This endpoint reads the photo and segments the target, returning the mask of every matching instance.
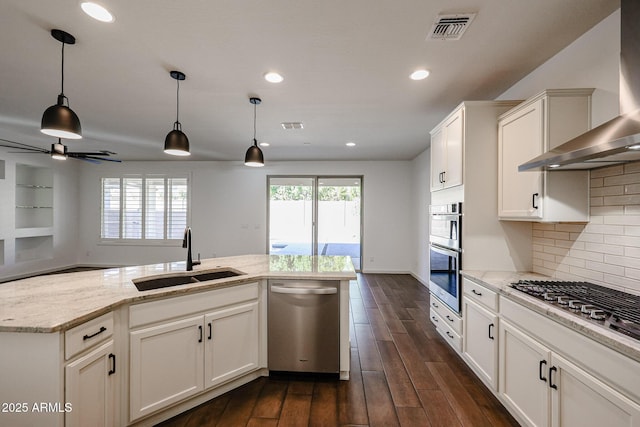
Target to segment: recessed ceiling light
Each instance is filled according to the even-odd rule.
[[[356,143],[352,142],[347,142],[345,145],[349,147],[353,147],[356,146]]]
[[[97,3],[91,2],[82,2],[81,7],[84,12],[91,17],[102,22],[110,23],[114,21],[114,16],[103,6]]]
[[[272,83],[279,83],[283,81],[284,80],[283,76],[278,73],[274,72],[269,72],[264,75],[265,80]]]
[[[429,76],[430,72],[428,70],[424,69],[419,69],[421,70],[417,70],[410,74],[410,78],[413,80],[422,80]]]
[[[270,143],[266,142],[260,142],[259,145],[265,147],[271,146],[270,145]]]

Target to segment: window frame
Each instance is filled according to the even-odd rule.
[[[169,204],[168,196],[170,192],[168,183],[170,179],[186,179],[187,192],[186,215],[186,225],[190,224],[191,220],[191,208],[192,178],[190,173],[170,174],[147,173],[143,174],[111,174],[107,176],[101,176],[99,180],[99,192],[100,196],[99,205],[99,216],[98,233],[99,245],[106,245],[145,246],[165,246],[172,247],[181,246],[183,237],[175,238],[170,238],[166,237],[161,239],[153,238],[145,238],[146,230],[147,202],[147,179],[155,179],[162,178],[164,181],[164,211],[163,215],[164,225],[164,235],[167,236],[169,232],[168,225],[168,219],[170,215],[167,208]],[[124,226],[124,200],[126,195],[123,190],[124,186],[124,180],[128,178],[141,179],[141,199],[142,209],[140,223],[141,221],[141,238],[123,238]],[[104,179],[118,179],[120,186],[119,215],[118,225],[119,231],[119,238],[111,238],[103,237],[104,199]]]

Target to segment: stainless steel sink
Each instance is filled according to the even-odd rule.
[[[192,277],[199,281],[206,281],[213,280],[241,275],[242,274],[232,270],[218,270],[220,271],[205,272],[197,274],[192,275]]]
[[[139,291],[145,291],[181,285],[190,284],[214,280],[242,275],[243,273],[228,269],[222,269],[218,270],[206,271],[188,274],[182,273],[178,273],[174,275],[162,276],[141,277],[133,280],[134,284]]]

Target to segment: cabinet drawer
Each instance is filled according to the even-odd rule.
[[[65,332],[65,359],[69,359],[79,353],[99,343],[112,336],[114,325],[113,313],[111,312],[84,323]]]
[[[462,321],[461,317],[456,314],[441,302],[436,300],[432,296],[431,306],[430,310],[434,312],[441,318],[443,322],[448,324],[457,334],[462,334]]]
[[[462,348],[462,339],[461,335],[457,332],[448,324],[449,322],[441,318],[435,310],[431,309],[430,312],[430,316],[431,322],[435,325],[436,329],[443,337],[457,352],[461,352]]]
[[[497,311],[498,303],[498,294],[493,291],[466,278],[463,278],[463,292],[465,296],[484,305],[485,306],[494,311]]]

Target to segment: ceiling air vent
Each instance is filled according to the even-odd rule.
[[[282,122],[281,125],[285,130],[302,129],[303,129],[303,123],[301,122]]]
[[[438,15],[430,32],[427,37],[427,40],[459,40],[462,36],[476,15],[475,13],[471,13],[467,14]]]

